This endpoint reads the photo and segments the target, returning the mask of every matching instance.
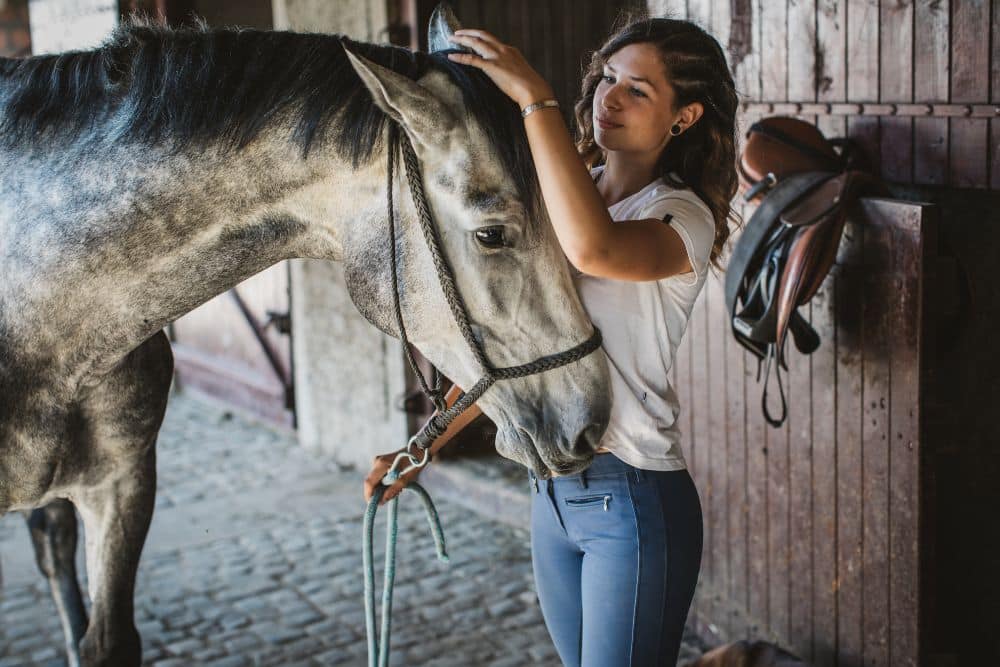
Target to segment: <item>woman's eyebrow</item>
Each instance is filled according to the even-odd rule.
[[[641,77],[630,76],[629,78],[635,81],[645,83],[655,90],[656,90],[656,86],[649,80]],[[614,73],[618,72],[608,62],[604,65]]]

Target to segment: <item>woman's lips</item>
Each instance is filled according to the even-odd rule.
[[[603,118],[597,117],[597,122],[600,127],[605,130],[621,127],[620,124],[613,123]]]

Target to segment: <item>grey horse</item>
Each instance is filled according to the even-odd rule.
[[[443,56],[355,42],[337,36],[242,30],[173,29],[133,20],[122,27],[99,49],[17,60],[0,59],[0,513],[28,511],[39,566],[50,580],[66,634],[71,665],[139,665],[142,651],[133,609],[135,574],[155,503],[155,441],[164,414],[173,364],[164,325],[270,265],[294,256],[344,261],[349,291],[359,310],[377,327],[394,336],[389,253],[397,252],[406,330],[418,350],[464,388],[479,380],[480,368],[449,314],[403,178],[394,179],[398,237],[391,245],[386,208],[388,155],[404,131],[417,152],[431,209],[478,339],[494,366],[513,366],[575,346],[593,333],[541,204],[521,119],[515,106],[479,72],[456,65]],[[497,425],[497,450],[540,473],[570,473],[587,467],[607,423],[610,400],[606,357],[600,353],[543,374],[497,383],[478,402]],[[72,563],[76,541],[74,507],[83,520],[91,613],[86,617]],[[445,44],[454,21],[432,20],[431,44]]]

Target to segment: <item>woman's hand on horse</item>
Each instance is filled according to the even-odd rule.
[[[502,42],[493,35],[483,30],[471,29],[455,30],[451,41],[474,51],[476,53],[451,53],[448,57],[455,62],[476,67],[480,69],[491,78],[496,85],[522,108],[535,102],[554,97],[551,87],[544,79],[525,59],[518,49]]]
[[[382,479],[389,470],[399,453],[407,451],[406,447],[395,452],[378,455],[374,458],[372,467],[364,482],[364,493],[365,503],[369,502],[375,490],[380,484]],[[379,507],[400,493],[410,483],[416,480],[423,468],[417,468],[402,476],[385,491],[379,503]],[[410,467],[405,459],[397,470]]]

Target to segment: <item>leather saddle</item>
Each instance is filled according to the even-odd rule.
[[[783,350],[790,330],[798,351],[809,355],[821,344],[817,332],[796,310],[815,295],[835,261],[848,211],[860,196],[888,196],[886,186],[873,174],[868,160],[857,144],[849,139],[826,139],[814,125],[791,117],[769,117],[752,124],[737,166],[745,201],[760,201],[737,241],[727,268],[725,290],[727,311],[735,339],[758,358],[758,382],[762,363],[766,363],[762,407],[766,421],[773,427],[781,427],[788,415],[780,371],[788,369]],[[781,400],[781,415],[775,419],[768,410],[767,389],[773,359]]]

